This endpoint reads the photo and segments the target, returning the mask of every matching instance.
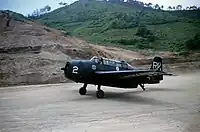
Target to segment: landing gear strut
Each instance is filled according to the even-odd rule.
[[[98,85],[96,93],[97,98],[103,98],[104,96],[104,91],[100,89],[102,88],[99,88],[102,86]]]
[[[140,86],[143,90],[143,91],[147,90],[144,88],[144,84],[139,84]]]
[[[86,86],[87,88],[87,84],[84,84],[83,87],[82,86],[79,90],[80,95],[85,95],[87,91]]]

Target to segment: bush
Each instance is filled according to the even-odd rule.
[[[200,50],[200,34],[197,34],[193,37],[195,38],[190,39],[185,42],[186,48],[190,50]]]
[[[134,39],[121,39],[116,42],[123,45],[134,45],[139,42],[137,41],[139,40]]]
[[[152,35],[148,35],[150,36],[147,36],[147,41],[152,42],[154,42],[156,39],[156,37]]]
[[[137,26],[136,22],[132,21],[133,22],[128,22],[124,20],[120,19],[116,19],[112,20],[109,24],[109,28],[112,29],[124,29],[133,28]]]
[[[136,35],[142,37],[146,38],[148,36],[152,36],[153,35],[150,30],[149,31],[145,25],[140,25],[137,30]]]
[[[66,36],[70,36],[73,35],[69,32],[64,32],[64,35]]]
[[[141,49],[147,49],[152,48],[146,43],[138,43],[136,46],[136,48]]]

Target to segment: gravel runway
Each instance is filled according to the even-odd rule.
[[[0,87],[0,132],[104,132],[102,131],[109,132],[158,132],[200,132],[200,72],[195,73],[169,77],[164,77],[164,81],[159,84],[153,85],[146,85],[146,91],[143,92],[141,88],[133,89],[120,89],[102,86],[105,93],[105,99],[96,99],[96,86],[89,85],[87,89],[88,90],[87,95],[82,96],[78,94],[78,90],[83,84],[69,83],[46,85],[33,85],[27,86],[5,87]]]

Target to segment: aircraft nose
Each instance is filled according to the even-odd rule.
[[[66,69],[66,72],[70,65],[70,62],[67,62],[65,66],[66,67],[64,67],[60,69],[65,71]]]

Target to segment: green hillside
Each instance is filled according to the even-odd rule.
[[[89,41],[96,44],[107,45],[113,45],[122,47],[127,48],[132,50],[137,49],[169,50],[172,51],[196,50],[200,49],[200,10],[190,11],[164,11],[160,9],[156,10],[150,7],[145,7],[141,4],[137,2],[127,3],[119,1],[118,3],[90,0],[92,1],[82,3],[84,2],[77,1],[72,4],[58,9],[51,12],[47,14],[42,15],[38,20],[45,25],[65,31],[65,35],[73,35]]]
[[[0,10],[0,15],[4,14],[5,15],[6,15],[15,20],[20,21],[24,21],[22,22],[26,21],[30,21],[32,20],[26,17],[21,14],[8,10]]]

